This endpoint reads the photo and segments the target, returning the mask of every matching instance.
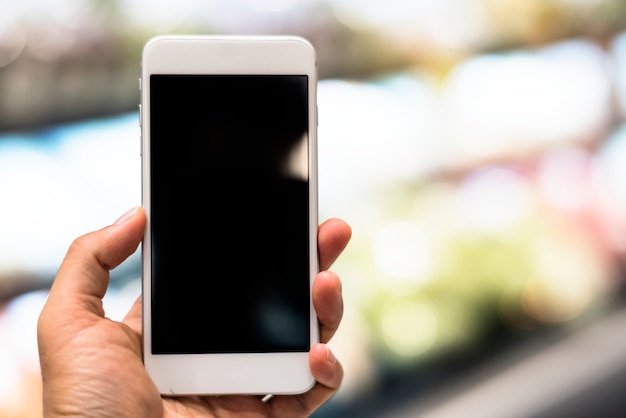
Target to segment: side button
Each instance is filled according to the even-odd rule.
[[[142,105],[140,104],[138,105],[139,115],[139,126],[142,127]]]

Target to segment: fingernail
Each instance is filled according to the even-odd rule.
[[[326,347],[327,355],[327,360],[331,363],[333,364],[337,362],[336,358],[332,352],[328,347]]]
[[[136,213],[138,209],[138,207],[134,207],[136,208],[133,208],[128,211],[114,222],[114,225],[118,225],[122,224],[133,217]]]

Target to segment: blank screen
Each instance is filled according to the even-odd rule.
[[[297,352],[308,351],[310,342],[309,221],[308,112],[308,78],[304,75],[275,76],[151,75],[150,80],[150,182],[152,354],[171,354]]]

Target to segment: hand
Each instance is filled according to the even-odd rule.
[[[319,226],[319,255],[321,271],[316,277],[313,288],[313,300],[320,324],[321,343],[313,346],[309,354],[310,368],[317,382],[310,391],[299,395],[277,396],[266,403],[258,396],[204,396],[172,398],[162,398],[145,370],[142,360],[141,300],[137,301],[122,322],[115,322],[105,317],[102,302],[109,280],[109,271],[117,266],[136,250],[142,238],[146,221],[143,209],[138,208],[128,212],[112,225],[77,238],[72,244],[58,272],[38,321],[38,338],[43,387],[44,416],[135,417],[305,417],[313,413],[335,393],[342,381],[343,369],[326,345],[337,329],[343,313],[340,279],[334,273],[326,271],[347,245],[351,235],[350,227],[341,220],[331,219]]]

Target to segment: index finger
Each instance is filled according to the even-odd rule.
[[[347,245],[352,235],[352,231],[349,225],[343,220],[336,218],[331,218],[322,223],[319,227],[318,232],[318,248],[320,271],[327,270],[338,257]]]

